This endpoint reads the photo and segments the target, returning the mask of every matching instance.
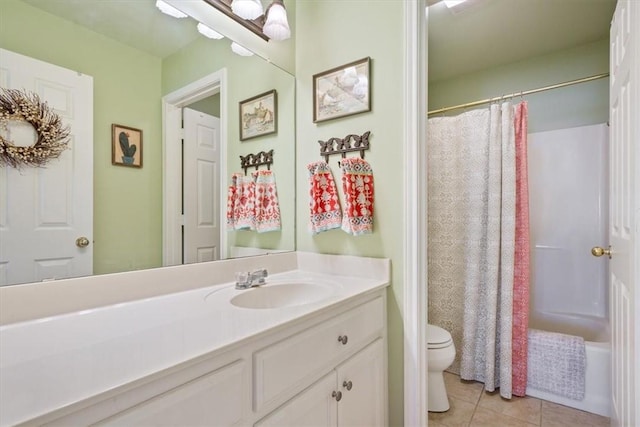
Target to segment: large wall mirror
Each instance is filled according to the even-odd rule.
[[[241,56],[232,52],[229,37],[218,40],[205,37],[196,30],[197,21],[189,17],[178,19],[163,14],[155,6],[155,0],[141,0],[120,2],[60,0],[3,0],[0,4],[0,49],[75,71],[92,77],[92,120],[93,152],[92,229],[87,235],[92,254],[90,274],[102,274],[160,267],[168,264],[163,254],[167,239],[163,219],[169,216],[180,217],[187,212],[195,212],[197,222],[218,225],[221,245],[197,252],[195,256],[176,256],[179,262],[207,261],[245,255],[295,250],[295,78],[291,73],[258,55]],[[224,75],[225,92],[215,88],[204,97],[179,104],[194,111],[197,116],[217,118],[223,131],[214,141],[224,145],[222,162],[199,170],[198,159],[184,165],[178,182],[168,185],[162,144],[171,144],[164,135],[163,98],[212,75]],[[226,230],[225,201],[231,174],[243,172],[239,156],[271,150],[275,153],[270,168],[275,178],[281,216],[281,229],[263,233],[247,230]],[[67,265],[67,255],[53,256],[46,262],[38,262],[40,247],[30,245],[30,237],[5,239],[5,233],[0,244],[0,286],[76,276]],[[276,131],[241,141],[240,102],[273,90],[276,95]],[[143,139],[142,168],[112,164],[113,124],[141,130]],[[40,171],[16,170],[3,166],[0,170],[0,231],[5,232],[12,224],[10,211],[24,209],[10,192],[16,176]],[[25,264],[29,274],[13,276],[7,258],[19,249],[35,260]],[[162,212],[175,184],[180,186],[180,212]],[[192,171],[200,182],[208,182],[211,187],[197,187],[195,199],[187,195],[194,186],[182,177]],[[0,86],[13,87],[12,74],[1,69]],[[83,252],[74,239],[63,243],[77,252]],[[195,136],[202,129],[211,130],[196,123]],[[57,159],[46,166],[55,169]],[[206,193],[204,199],[198,199],[198,192]],[[256,168],[249,168],[246,173],[250,175]],[[296,14],[289,13],[290,22]]]

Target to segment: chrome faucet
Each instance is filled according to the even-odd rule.
[[[267,268],[261,268],[250,272],[240,272],[236,273],[236,281],[235,288],[238,289],[250,289],[248,288],[264,285],[266,284],[266,278],[268,275]]]

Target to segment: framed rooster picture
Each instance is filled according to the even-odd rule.
[[[129,127],[117,124],[112,124],[112,165],[126,166],[140,168],[142,167],[142,149],[143,147],[142,130]]]
[[[371,110],[371,89],[370,85],[371,59],[367,57],[320,73],[313,75],[313,122],[316,123],[369,111]]]

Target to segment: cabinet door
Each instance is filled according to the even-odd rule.
[[[383,339],[378,339],[337,368],[338,382],[338,388],[342,393],[342,398],[338,405],[338,426],[345,427],[365,426],[369,427],[382,426],[386,425],[386,411],[387,405],[386,392],[385,357]]]
[[[290,389],[311,380],[308,377],[319,375],[335,367],[337,359],[343,360],[354,349],[361,348],[375,337],[380,335],[384,327],[384,299],[379,297],[311,328],[258,351],[254,354],[255,402],[254,410],[259,411],[265,406],[282,402],[291,397]]]
[[[337,401],[332,395],[336,388],[336,373],[332,372],[321,379],[313,385],[272,413],[254,425],[257,427],[328,427],[337,425]]]
[[[249,397],[245,391],[244,382],[246,364],[242,360],[189,382],[128,410],[112,417],[99,424],[109,426],[196,426],[237,426],[241,424],[243,412],[243,404]]]

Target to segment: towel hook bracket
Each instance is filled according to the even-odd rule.
[[[362,159],[365,157],[365,151],[370,148],[369,138],[371,133],[370,131],[366,131],[363,135],[350,134],[343,138],[332,137],[325,141],[319,140],[320,148],[320,155],[324,157],[326,162],[328,162],[331,155],[340,154],[342,159],[346,158],[346,153],[359,151]]]
[[[245,156],[240,155],[241,167],[244,171],[245,176],[248,168],[255,167],[256,172],[259,168],[259,166],[266,165],[268,170],[270,170],[270,166],[273,164],[273,160],[274,150],[272,149],[268,151],[261,151],[257,153],[251,153]]]

